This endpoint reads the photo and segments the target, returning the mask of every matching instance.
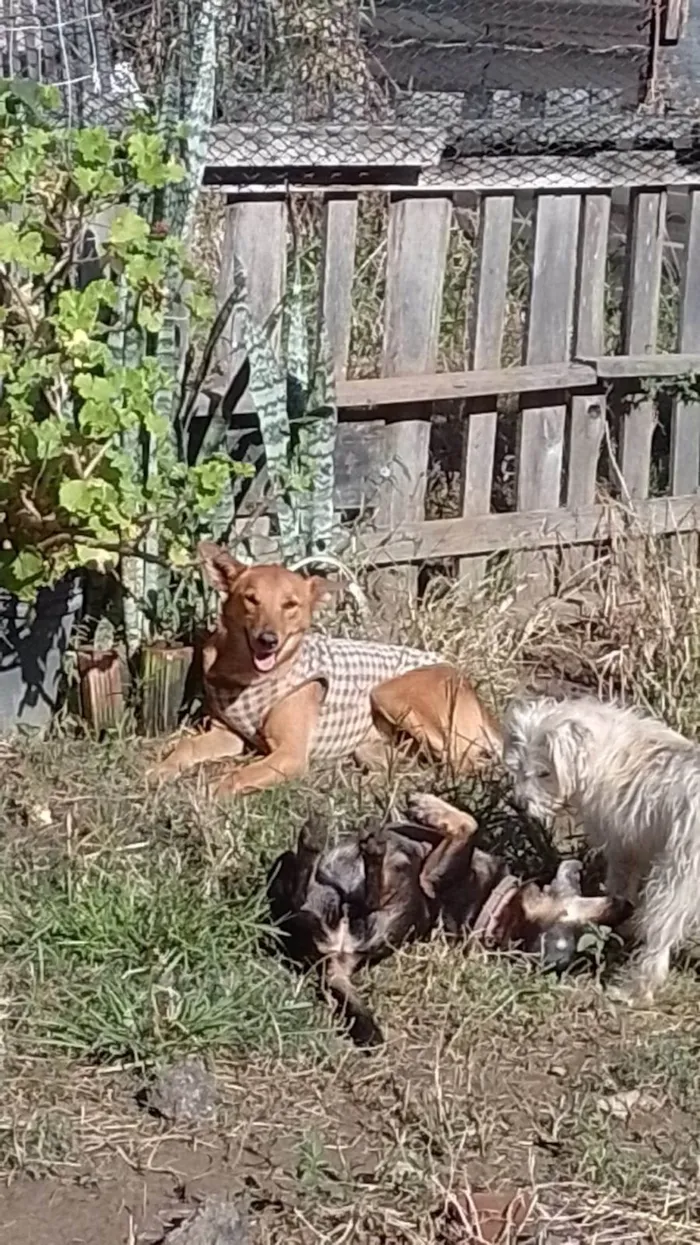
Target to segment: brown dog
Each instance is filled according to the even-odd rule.
[[[219,623],[206,642],[203,655],[203,676],[206,706],[213,726],[201,735],[182,738],[155,771],[155,778],[168,778],[201,763],[240,756],[247,744],[263,756],[226,774],[214,790],[218,796],[255,791],[305,774],[311,758],[340,759],[353,756],[365,761],[398,740],[407,738],[430,756],[448,760],[455,771],[468,772],[483,766],[500,747],[500,734],[467,679],[434,655],[401,647],[329,638],[310,631],[314,609],[333,587],[318,577],[306,578],[276,565],[245,566],[235,561],[225,549],[204,541],[198,551],[206,576],[222,597]]]
[[[536,956],[545,968],[564,971],[575,958],[580,936],[588,923],[618,924],[627,914],[627,906],[608,896],[586,897],[581,894],[579,861],[563,860],[551,885],[543,887],[532,881],[522,882],[509,873],[503,860],[476,847],[478,825],[471,815],[430,794],[416,794],[408,800],[408,820],[368,827],[363,834],[344,837],[336,845],[327,846],[321,823],[313,817],[302,830],[296,850],[285,851],[274,863],[267,878],[271,918],[282,935],[285,954],[292,961],[318,970],[321,985],[347,1023],[350,1035],[359,1046],[375,1045],[383,1041],[380,1029],[352,982],[357,970],[385,959],[410,940],[426,938],[441,920],[448,935],[472,934],[493,950],[517,947]]]

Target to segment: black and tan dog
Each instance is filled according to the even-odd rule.
[[[328,848],[321,823],[313,816],[302,830],[296,851],[286,851],[274,862],[267,881],[272,920],[283,935],[287,958],[318,969],[321,983],[348,1024],[350,1035],[359,1046],[379,1045],[383,1039],[377,1023],[353,987],[352,977],[361,966],[379,962],[410,940],[425,938],[441,921],[447,933],[455,935],[470,932],[491,948],[516,947],[539,956],[545,966],[562,970],[572,962],[582,930],[589,924],[617,925],[629,914],[605,896],[583,897],[580,885],[580,862],[563,860],[550,886],[518,882],[501,859],[476,847],[477,824],[474,818],[432,795],[418,794],[409,799],[408,820],[383,826],[377,824]]]

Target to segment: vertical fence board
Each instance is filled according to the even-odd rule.
[[[217,301],[220,306],[233,288],[233,257],[237,257],[245,270],[250,311],[256,321],[262,328],[281,307],[286,283],[287,248],[287,203],[281,199],[248,200],[229,203],[227,207],[221,255]],[[259,442],[251,438],[249,428],[240,427],[230,436],[229,445],[233,457],[239,454],[259,468],[257,476],[246,486],[246,501],[249,508],[257,503],[262,496],[266,480],[263,452]],[[217,346],[216,361],[224,378],[229,381],[236,375],[244,360],[245,355],[239,329],[233,317]],[[281,315],[270,329],[272,342],[278,350],[281,342]],[[247,448],[238,450],[244,443]]]
[[[324,205],[323,220],[321,274],[321,303],[336,379],[344,379],[347,371],[351,331],[352,300],[358,204],[356,196],[345,198],[330,198]]]
[[[682,287],[678,347],[680,353],[700,353],[700,190],[692,190],[690,194],[690,206]],[[700,462],[700,402],[683,402],[678,398],[674,403],[672,419],[671,468],[671,494],[686,495],[698,491]]]
[[[677,398],[673,404],[671,430],[671,459],[670,482],[672,495],[689,495],[698,491],[700,479],[700,401],[687,402]],[[678,350],[682,353],[700,352],[700,190],[692,190],[689,195],[689,213],[683,274],[678,341]],[[697,566],[698,538],[696,534],[681,538],[682,557],[689,565]]]
[[[471,346],[469,366],[474,369],[500,367],[505,318],[514,197],[493,195],[482,197],[480,208],[476,288],[473,305],[473,328],[470,334]],[[467,419],[463,437],[462,472],[462,516],[489,514],[490,507],[497,422],[497,412],[493,411],[472,413]],[[466,584],[476,586],[482,579],[487,563],[487,558],[461,559],[459,566],[459,576]]]
[[[663,244],[665,235],[666,191],[640,191],[633,196],[631,207],[632,214],[623,318],[623,353],[638,355],[653,352],[657,337]],[[650,479],[651,446],[655,417],[654,403],[648,400],[630,405],[622,420],[620,465],[627,493],[631,499],[648,497]]]
[[[443,283],[452,208],[449,198],[418,197],[392,200],[389,215],[382,373],[386,376],[406,375],[435,370],[436,366]],[[386,453],[390,476],[382,490],[379,509],[379,521],[394,530],[404,522],[423,519],[430,434],[429,410],[420,407],[403,409],[401,419],[386,424]],[[417,572],[408,568],[402,579],[410,591],[416,588]]]
[[[570,358],[579,233],[580,196],[572,194],[543,194],[537,201],[532,283],[529,312],[526,356],[528,365],[564,361]],[[517,473],[517,506],[519,510],[555,510],[559,507],[566,418],[566,405],[524,408],[521,413]],[[520,554],[514,562],[517,579],[525,579],[523,594],[530,598],[546,594],[551,582],[546,554]]]
[[[577,283],[575,348],[577,356],[593,358],[605,353],[605,296],[607,251],[611,204],[609,194],[589,194],[583,198]],[[597,469],[606,416],[605,394],[601,393],[588,395],[573,395],[571,401],[570,430],[566,499],[569,509],[595,502]],[[590,560],[592,551],[589,546],[563,551],[562,573],[572,575]]]

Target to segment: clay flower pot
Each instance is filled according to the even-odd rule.
[[[81,711],[84,718],[95,731],[116,727],[123,718],[126,706],[124,667],[119,654],[115,649],[104,650],[92,648],[84,648],[77,651]]]
[[[179,714],[182,706],[187,679],[192,661],[193,651],[192,646],[170,646],[165,643],[156,643],[143,648],[141,655],[141,677],[142,685],[141,708],[141,721],[145,733],[152,736],[170,733],[177,729]]]

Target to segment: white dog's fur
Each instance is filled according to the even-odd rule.
[[[634,919],[641,944],[634,990],[648,999],[668,975],[671,952],[700,927],[700,748],[659,721],[589,698],[559,701],[543,698],[513,704],[507,714],[504,735],[504,760],[513,780],[516,798],[533,816],[546,820],[565,808],[578,820],[590,845],[605,849],[607,865],[607,894],[638,904]]]

